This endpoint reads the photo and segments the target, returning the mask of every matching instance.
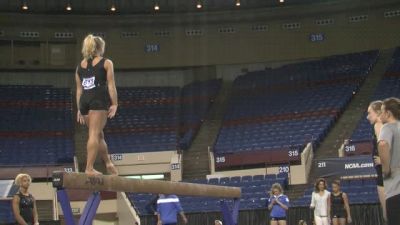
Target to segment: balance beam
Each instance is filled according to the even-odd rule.
[[[241,189],[237,187],[230,187],[213,185],[197,184],[180,182],[176,182],[152,180],[145,180],[133,179],[112,175],[104,175],[88,176],[84,173],[70,173],[55,171],[53,174],[53,187],[60,189],[83,189],[97,191],[131,192],[142,193],[165,194],[173,194],[185,196],[201,196],[206,197],[229,198],[240,198],[241,194]]]

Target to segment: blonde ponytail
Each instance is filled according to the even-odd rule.
[[[104,52],[105,43],[103,39],[101,37],[92,35],[93,34],[90,34],[86,36],[83,42],[82,51],[83,58],[87,60],[93,58],[98,54],[102,55]]]

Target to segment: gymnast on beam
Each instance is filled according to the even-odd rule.
[[[98,36],[88,35],[84,40],[82,50],[83,59],[76,69],[75,79],[77,88],[76,93],[76,98],[78,110],[77,113],[77,121],[82,125],[87,124],[89,131],[89,136],[87,144],[87,160],[85,172],[88,175],[100,175],[101,173],[93,168],[98,151],[105,164],[108,172],[113,175],[118,175],[118,171],[109,158],[107,145],[104,139],[104,134],[103,130],[107,121],[107,117],[111,119],[115,116],[118,107],[117,94],[114,78],[114,71],[112,61],[103,57],[105,46],[104,40]]]

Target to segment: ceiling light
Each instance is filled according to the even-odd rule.
[[[21,8],[23,9],[21,10],[28,10],[29,9],[27,3],[24,1]]]
[[[159,5],[158,4],[157,2],[154,7],[155,12],[156,11],[159,11],[160,9]]]
[[[116,8],[114,4],[113,4],[110,9],[113,13],[114,12],[116,11]]]

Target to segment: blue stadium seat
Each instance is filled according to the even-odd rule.
[[[9,166],[20,165],[33,165],[56,164],[73,163],[74,147],[72,135],[73,128],[72,111],[72,96],[69,88],[57,88],[50,86],[6,85],[0,85],[0,94],[2,98],[0,102],[3,106],[0,110],[0,143],[0,164]]]

